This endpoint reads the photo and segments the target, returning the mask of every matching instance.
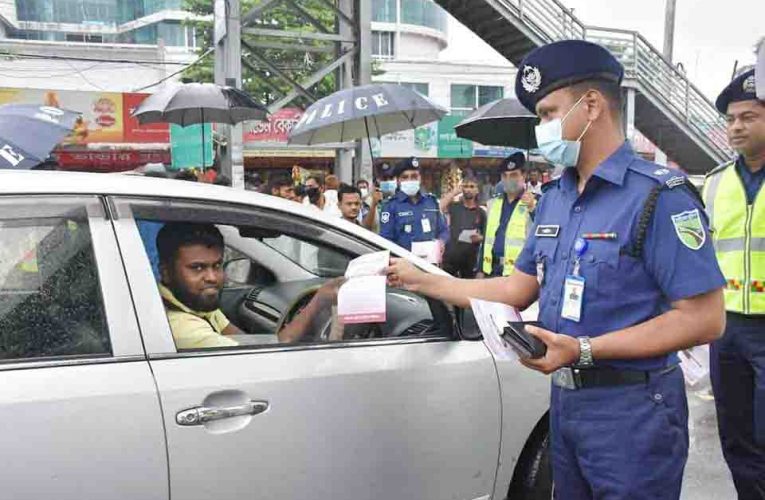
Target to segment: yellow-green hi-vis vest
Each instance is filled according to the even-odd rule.
[[[735,161],[716,168],[706,178],[703,194],[712,233],[712,237],[718,262],[726,280],[726,287],[724,291],[726,310],[746,314],[765,314],[765,194],[761,189],[752,205],[748,205],[744,185],[736,171]]]
[[[515,262],[520,254],[525,242],[528,231],[531,225],[530,217],[526,205],[519,201],[516,205],[506,227],[504,243],[503,270],[503,276],[509,275],[513,272]],[[486,233],[483,247],[482,266],[482,272],[486,275],[491,275],[493,268],[493,247],[500,224],[503,205],[506,201],[506,196],[490,200],[488,207],[488,213]]]

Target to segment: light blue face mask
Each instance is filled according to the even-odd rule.
[[[576,141],[564,140],[562,137],[562,126],[564,121],[583,99],[584,94],[566,114],[563,119],[557,118],[548,122],[535,127],[535,133],[539,151],[547,161],[555,165],[561,165],[565,167],[571,167],[576,166],[580,152],[581,142],[580,142],[592,123],[590,120],[587,125]]]
[[[380,184],[380,190],[385,194],[391,194],[395,192],[397,186],[397,182],[394,180],[389,180],[385,181],[381,181]]]
[[[402,181],[400,186],[402,191],[408,196],[414,196],[419,192],[420,188],[420,181]]]

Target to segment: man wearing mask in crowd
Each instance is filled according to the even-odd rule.
[[[398,185],[391,165],[387,163],[382,163],[379,167],[378,177],[379,185],[379,189],[376,189],[370,196],[369,212],[363,217],[362,224],[365,228],[371,231],[377,232],[379,228],[380,215],[382,211],[382,207],[395,195]]]
[[[316,207],[332,217],[339,217],[340,213],[336,198],[336,190],[334,190],[333,202],[329,202],[325,196],[325,185],[323,179],[315,174],[306,179],[305,184],[305,192],[306,196],[303,201],[303,204]],[[334,178],[336,182],[336,176],[329,176]]]
[[[525,190],[524,173],[525,158],[523,153],[517,152],[504,159],[501,163],[499,169],[503,194],[489,201],[487,208],[488,215],[484,233],[484,241],[479,253],[478,270],[478,277],[499,276],[506,276],[512,273],[515,262],[524,246],[527,234],[531,226],[531,215],[536,206],[536,199],[533,194]]]
[[[363,222],[370,210],[370,203],[371,198],[369,190],[369,185],[368,181],[362,179],[356,182],[356,186],[359,191],[361,195],[361,207],[359,215],[359,222]]]
[[[384,207],[380,217],[381,227],[380,235],[408,250],[412,250],[413,242],[438,242],[442,245],[448,241],[449,235],[448,225],[440,209],[438,199],[430,194],[423,193],[421,189],[421,179],[418,159],[413,157],[400,161],[394,169],[394,174],[398,179],[400,190]]]
[[[444,270],[455,276],[463,278],[473,278],[475,274],[475,265],[480,245],[483,240],[482,232],[485,225],[486,213],[478,204],[479,187],[477,179],[469,173],[463,181],[460,188],[445,195],[441,201],[441,208],[446,212],[450,231],[450,237],[444,253]],[[462,200],[458,202],[452,202],[457,194],[462,194]]]
[[[532,194],[537,197],[540,197],[542,194],[542,187],[541,174],[540,170],[536,167],[531,167],[528,171],[526,187],[526,191]]]
[[[357,225],[361,225],[359,222],[359,215],[361,208],[362,198],[360,190],[357,188],[347,184],[341,184],[341,185],[338,191],[338,204],[342,215],[342,219]]]

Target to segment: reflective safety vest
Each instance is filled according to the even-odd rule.
[[[765,314],[765,195],[761,189],[752,205],[748,205],[744,185],[736,170],[735,161],[714,169],[706,178],[703,194],[712,232],[712,238],[718,262],[726,280],[724,293],[726,310],[746,314]]]
[[[504,243],[503,270],[502,276],[510,275],[513,271],[514,264],[521,252],[530,226],[530,217],[526,205],[519,201],[516,205],[506,227]],[[503,205],[506,201],[506,195],[489,201],[487,224],[482,257],[482,272],[486,275],[491,275],[493,268],[493,247],[500,224]]]

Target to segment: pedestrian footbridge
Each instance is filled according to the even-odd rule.
[[[612,51],[625,67],[626,113],[628,128],[634,126],[688,172],[694,174],[705,173],[718,164],[732,158],[733,152],[727,144],[724,121],[711,102],[676,68],[638,32],[589,26],[585,25],[567,8],[557,0],[434,0],[504,56],[516,66],[531,49],[553,41],[565,39],[583,39],[600,44]]]

